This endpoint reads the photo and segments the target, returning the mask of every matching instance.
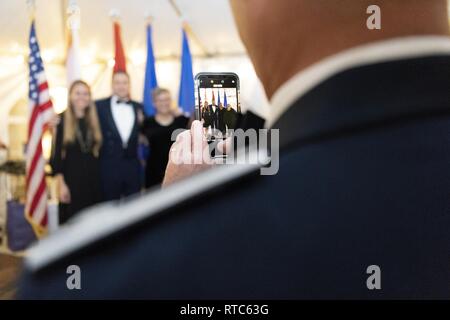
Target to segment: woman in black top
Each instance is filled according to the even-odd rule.
[[[52,154],[51,164],[53,173],[56,177],[58,185],[59,209],[59,221],[61,225],[78,212],[83,209],[99,202],[101,198],[100,190],[98,154],[102,142],[102,138],[95,105],[93,103],[89,86],[84,82],[79,80],[74,82],[70,87],[68,108],[62,115],[61,120],[56,129],[56,137]]]
[[[142,127],[142,131],[149,143],[149,153],[146,165],[146,188],[150,188],[154,186],[160,186],[164,178],[165,170],[168,162],[170,149],[173,142],[171,138],[173,131],[179,129],[186,129],[190,119],[180,114],[175,114],[171,108],[171,97],[168,89],[158,88],[153,91],[153,100],[156,111],[155,116],[145,119]]]

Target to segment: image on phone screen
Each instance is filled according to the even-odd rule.
[[[239,102],[239,78],[234,74],[216,73],[218,74],[199,74],[196,78],[197,89],[196,96],[196,118],[202,122],[206,136],[208,140],[224,139],[230,136],[232,132],[236,127],[241,110]]]

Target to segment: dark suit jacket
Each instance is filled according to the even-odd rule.
[[[276,176],[248,175],[208,191],[114,236],[81,250],[35,274],[25,272],[18,295],[23,298],[99,298],[234,298],[287,298],[450,298],[450,79],[450,56],[436,56],[373,64],[344,71],[324,81],[296,101],[274,126],[280,129],[281,142],[280,171]],[[65,289],[66,275],[64,271],[68,264],[77,264],[81,267],[84,287],[79,291]],[[381,290],[369,290],[366,285],[367,267],[374,264],[381,268]]]
[[[100,161],[101,181],[104,200],[111,200],[130,195],[139,192],[141,185],[141,176],[140,163],[138,159],[138,138],[139,134],[138,111],[143,110],[143,106],[135,101],[131,101],[135,111],[135,122],[130,136],[127,145],[124,146],[120,135],[113,118],[111,107],[111,97],[102,100],[96,101],[97,110],[103,137],[103,141],[100,153]]]
[[[202,109],[202,114],[201,116],[204,121],[203,127],[208,128],[211,124],[212,126],[212,113],[208,106],[208,109]]]
[[[220,111],[218,106],[215,107],[215,112],[214,110],[212,106],[212,105],[209,106],[210,114],[209,112],[210,120],[210,124],[212,128],[219,129],[220,127]]]
[[[234,109],[230,109],[229,111],[226,109],[224,109],[222,115],[224,130],[227,128],[230,129],[235,129],[236,122],[238,117],[237,114],[237,113]]]
[[[97,110],[103,136],[103,144],[100,153],[100,158],[106,159],[117,158],[137,158],[137,151],[139,128],[137,117],[138,110],[143,110],[142,105],[134,101],[130,101],[135,110],[135,123],[126,148],[123,147],[122,140],[115,124],[111,109],[111,97],[96,101]]]
[[[219,130],[223,133],[225,133],[226,129],[224,118],[224,115],[226,111],[226,109],[224,108],[220,109],[219,107],[218,112],[218,116],[217,114],[218,120],[218,126]]]

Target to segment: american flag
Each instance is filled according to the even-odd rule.
[[[47,229],[48,216],[47,201],[47,191],[45,179],[45,161],[42,150],[42,137],[48,122],[53,114],[53,110],[43,64],[40,54],[35,28],[34,20],[31,25],[29,40],[30,51],[29,60],[29,113],[28,140],[26,154],[26,166],[27,172],[26,181],[27,189],[25,215],[27,219],[32,225],[34,230],[39,237],[45,234]]]

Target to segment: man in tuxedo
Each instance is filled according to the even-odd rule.
[[[141,178],[140,163],[138,157],[139,126],[143,119],[142,105],[130,99],[130,80],[129,75],[125,72],[114,72],[112,79],[112,96],[102,100],[96,101],[97,109],[102,131],[103,139],[103,143],[100,152],[101,178],[102,191],[105,201],[116,200],[139,192],[141,188]]]
[[[182,144],[190,146],[185,153],[196,160],[201,154],[204,142],[201,123],[194,121],[191,130],[179,135],[172,148],[172,160],[166,171],[166,189],[125,204],[119,208],[100,207],[97,219],[83,221],[44,241],[36,248],[28,252],[26,272],[19,292],[19,297],[64,298],[256,299],[347,298],[371,299],[450,298],[450,169],[449,129],[450,125],[450,43],[446,0],[409,1],[397,0],[377,0],[382,12],[382,30],[371,30],[366,27],[366,9],[373,1],[249,0],[231,0],[240,35],[271,102],[270,116],[266,125],[280,130],[280,167],[277,176],[261,176],[254,166],[219,166],[188,178],[179,179],[204,169],[207,165],[176,164],[177,152]],[[123,210],[131,211],[135,218],[100,227],[103,235],[86,230],[111,211],[118,213]],[[65,268],[71,264],[82,266],[83,290],[66,290]]]
[[[209,104],[210,117],[210,121],[212,130],[215,131],[219,130],[219,126],[220,124],[219,120],[220,116],[220,112],[219,108],[215,103],[213,98],[213,102],[210,106]]]

